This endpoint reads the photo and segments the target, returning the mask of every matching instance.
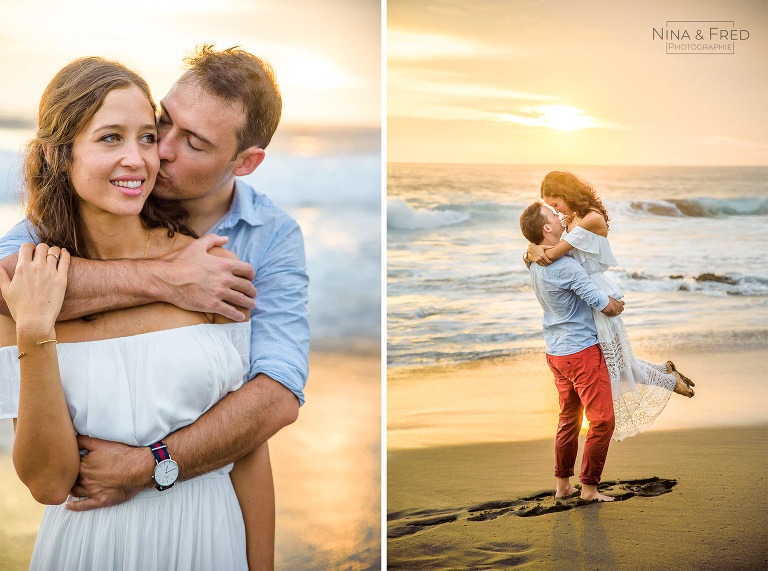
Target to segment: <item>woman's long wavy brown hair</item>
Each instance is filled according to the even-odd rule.
[[[121,64],[94,57],[86,57],[74,61],[63,68],[46,87],[39,106],[37,135],[27,144],[23,170],[25,184],[24,199],[26,215],[41,242],[65,248],[76,257],[89,258],[79,212],[79,198],[71,182],[73,141],[101,107],[111,90],[134,86],[138,87],[146,97],[152,108],[156,110],[148,85],[142,78]],[[169,201],[163,201],[150,195],[139,215],[149,228],[166,228],[170,238],[177,232],[195,236],[187,226],[188,214],[179,204]]]
[[[584,217],[590,211],[597,211],[604,217],[607,226],[609,219],[608,214],[601,200],[597,196],[592,186],[587,182],[568,172],[554,171],[547,174],[544,178],[541,185],[541,198],[560,198],[567,204],[570,209],[580,217]]]

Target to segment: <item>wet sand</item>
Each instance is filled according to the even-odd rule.
[[[697,383],[694,400],[673,395],[667,408],[649,432],[611,444],[603,478],[606,493],[620,497],[622,502],[583,505],[576,499],[554,502],[553,441],[558,406],[552,378],[541,356],[514,361],[495,361],[450,368],[395,370],[388,373],[388,565],[390,569],[490,569],[637,570],[760,569],[768,567],[768,400],[765,350],[724,349],[702,353],[683,351],[668,356]]]
[[[388,569],[439,569],[652,570],[754,570],[768,567],[767,426],[684,430],[644,434],[611,446],[604,474],[603,482],[660,479],[654,482],[616,483],[604,492],[613,495],[635,493],[632,497],[610,503],[579,505],[575,498],[556,505],[553,498],[552,440],[481,444],[389,452],[388,460]],[[546,492],[545,498],[533,497]]]
[[[277,503],[276,565],[278,569],[318,569],[342,568],[350,570],[379,569],[381,565],[380,414],[380,361],[378,356],[353,356],[313,352],[310,359],[310,377],[306,391],[307,402],[300,412],[299,420],[276,435],[270,442]],[[8,452],[0,452],[0,569],[11,571],[27,569],[43,508],[32,499],[27,490],[17,479]]]
[[[488,360],[444,367],[389,369],[387,375],[387,449],[405,449],[444,445],[531,440],[554,437],[559,407],[552,375],[542,354],[534,354],[518,359]],[[649,431],[768,423],[768,353],[763,339],[753,336],[739,346],[708,346],[706,351],[680,347],[664,352],[646,351],[637,355],[660,364],[671,358],[682,372],[696,382],[696,396],[690,400],[675,394]]]

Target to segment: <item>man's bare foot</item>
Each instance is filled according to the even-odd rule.
[[[582,484],[581,499],[587,501],[606,501],[604,502],[614,501],[615,498],[601,494],[597,491],[597,486],[594,485]]]
[[[577,493],[580,490],[570,485],[570,478],[556,478],[557,484],[556,489],[555,498],[562,498],[571,496]]]
[[[676,380],[676,384],[673,390],[676,393],[686,397],[690,398],[694,396],[694,392],[682,378],[680,373],[673,367],[669,360],[666,364],[668,373],[673,374]]]

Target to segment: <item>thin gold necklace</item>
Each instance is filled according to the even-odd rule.
[[[146,259],[151,238],[151,233],[152,229],[150,228],[148,233],[148,237],[145,249],[144,258],[145,259]]]

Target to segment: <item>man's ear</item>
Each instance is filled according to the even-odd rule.
[[[552,233],[552,228],[550,224],[545,224],[542,228],[543,233]]]
[[[253,172],[261,163],[264,159],[265,155],[265,151],[261,148],[254,146],[252,146],[240,152],[235,159],[235,165],[232,171],[234,175],[239,176],[247,175]]]

